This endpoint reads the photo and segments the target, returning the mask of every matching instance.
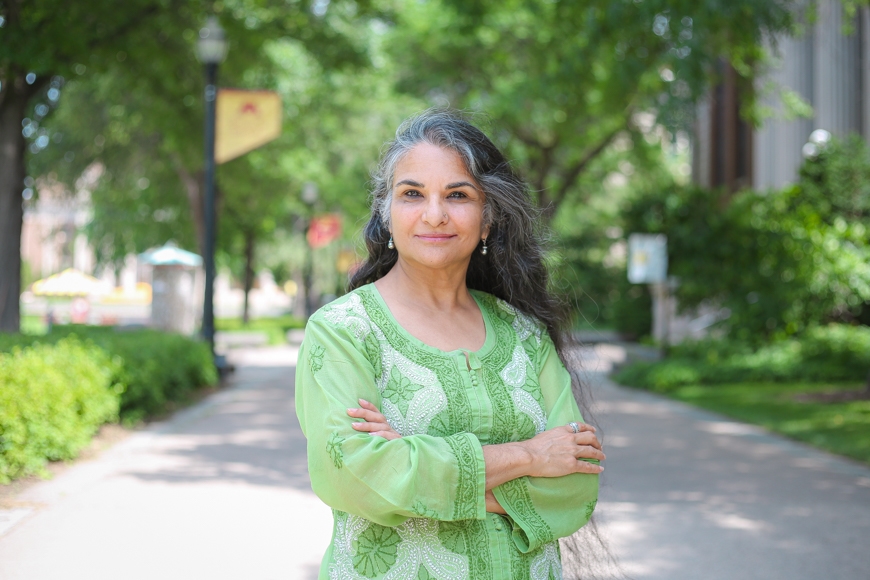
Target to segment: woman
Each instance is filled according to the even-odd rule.
[[[406,120],[385,152],[374,179],[372,214],[364,232],[370,256],[351,279],[351,292],[321,309],[310,318],[297,369],[296,409],[308,443],[309,469],[314,492],[334,510],[334,533],[320,571],[320,578],[451,579],[561,578],[558,538],[570,535],[587,522],[596,504],[602,451],[593,428],[584,424],[572,394],[571,377],[560,360],[559,303],[551,296],[533,209],[524,183],[516,176],[502,154],[482,132],[452,112],[434,110]]]

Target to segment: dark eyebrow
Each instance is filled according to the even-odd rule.
[[[455,189],[460,188],[465,186],[470,187],[476,191],[479,189],[471,183],[466,181],[460,181],[462,182],[457,182],[446,185],[446,189]]]
[[[398,182],[394,185],[394,187],[398,187],[400,185],[409,185],[413,187],[425,188],[424,184],[415,181],[410,179],[405,179]]]
[[[469,187],[478,192],[478,188],[471,183],[466,181],[461,181],[459,182],[450,183],[446,187],[446,189],[457,189],[463,187]],[[397,187],[401,185],[407,185],[420,188],[425,188],[425,185],[419,182],[409,179],[403,179],[395,184],[394,187]]]

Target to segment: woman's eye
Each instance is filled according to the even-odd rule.
[[[451,198],[457,199],[458,198],[466,198],[467,196],[464,192],[458,191],[454,191],[449,194],[448,197]]]
[[[402,194],[406,197],[419,197],[422,195],[419,191],[415,190],[407,190]]]

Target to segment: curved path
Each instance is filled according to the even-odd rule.
[[[606,536],[628,576],[640,580],[719,580],[748,579],[769,580],[870,579],[870,468],[767,433],[763,430],[641,391],[619,387],[604,378],[610,361],[620,356],[618,349],[602,345],[587,360],[587,379],[594,385],[596,418],[602,429],[608,460],[602,482],[600,514]]]
[[[305,463],[305,444],[293,411],[294,348],[284,347],[233,351],[238,370],[227,388],[167,421],[138,432],[92,460],[79,462],[56,478],[31,486],[0,512],[0,580],[145,580],[281,580],[314,578],[332,528],[329,510],[310,492]],[[603,533],[631,578],[668,580],[870,578],[870,469],[767,434],[757,429],[647,394],[617,387],[602,378],[609,360],[621,354],[609,346],[587,352],[586,372],[597,399],[596,418],[603,430],[608,457],[599,509]]]

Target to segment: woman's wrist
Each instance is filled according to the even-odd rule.
[[[486,466],[486,491],[509,481],[519,478],[532,473],[534,456],[528,449],[524,442],[513,442],[509,443],[483,446],[484,459]]]

